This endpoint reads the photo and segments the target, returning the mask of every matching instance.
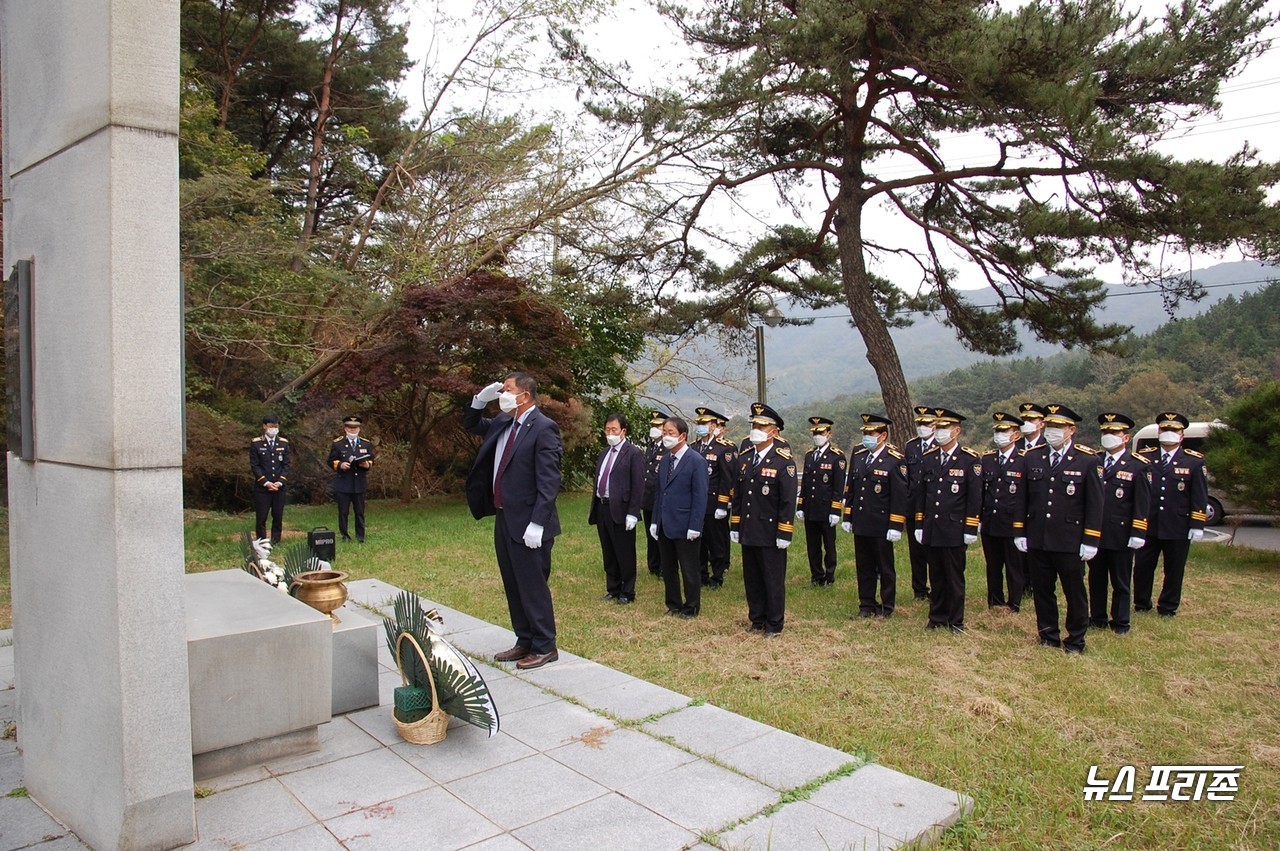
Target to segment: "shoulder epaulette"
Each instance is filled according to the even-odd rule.
[[[1097,450],[1082,444],[1074,444],[1074,448],[1088,455],[1093,455],[1097,454]]]
[[[829,450],[835,454],[840,455],[845,455],[844,451],[838,448],[839,447],[829,446]]]
[[[1000,454],[1001,450],[997,449],[992,449],[983,453],[982,458],[991,457],[995,455]]]
[[[1153,454],[1159,452],[1159,445],[1153,445],[1139,450],[1137,454]]]
[[[961,446],[960,449],[961,451],[970,455],[974,457],[980,457],[980,454],[976,451],[968,447]]]
[[[736,449],[738,445],[734,443],[723,438],[724,437],[717,436],[714,440],[714,442],[723,445],[731,447]]]
[[[793,458],[791,451],[789,447],[777,447],[776,450],[777,454],[781,457],[788,460],[792,460]]]
[[[1047,455],[1048,449],[1047,444],[1038,444],[1038,445],[1029,449],[1020,451],[1019,454],[1025,456],[1035,453],[1043,453]]]
[[[1135,454],[1132,457],[1141,462],[1148,465],[1152,463],[1151,459],[1141,455]]]
[[[257,437],[253,438],[251,442],[256,443],[261,442],[265,439],[262,435]]]
[[[854,456],[867,453],[869,451],[864,447],[860,447],[851,453]]]
[[[890,456],[895,458],[899,460],[904,460],[905,456],[894,446],[891,445],[886,447],[886,450]]]
[[[346,439],[345,435],[334,438],[333,443],[338,443],[343,441]]]
[[[289,442],[287,438],[282,437],[278,437],[277,440],[282,443],[286,443],[287,444]]]
[[[927,455],[939,452],[939,448],[936,444],[929,449],[924,451],[923,455],[927,456]]]
[[[1205,457],[1202,453],[1196,450],[1185,449],[1186,454],[1190,455],[1190,456],[1202,459]]]

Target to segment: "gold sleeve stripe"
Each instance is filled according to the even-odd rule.
[[[890,513],[889,518],[890,523],[905,522],[907,518],[903,515]]]
[[[778,522],[778,530],[782,532],[794,532],[794,524],[788,523]]]
[[[1191,519],[1204,521],[1207,520],[1207,516],[1206,512],[1193,510],[1191,513]]]
[[[1148,529],[1148,523],[1146,520],[1136,519],[1132,521],[1132,528],[1135,530],[1139,530],[1144,531]]]
[[[843,505],[842,501],[838,500],[834,500],[831,504],[831,509],[838,511],[842,509]]]
[[[916,522],[922,522],[924,518],[923,512],[916,512],[915,517]]]
[[[1022,521],[1014,521],[1013,526],[1014,529],[1023,529],[1025,525]]]
[[[1086,528],[1083,533],[1085,537],[1100,538],[1100,531]]]
[[[718,500],[720,503],[727,504],[730,502],[730,498],[728,494],[721,494],[718,496]]]
[[[967,517],[965,521],[965,525],[968,526],[977,527],[981,520],[977,517]]]

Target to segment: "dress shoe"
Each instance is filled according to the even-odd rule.
[[[882,619],[887,619],[891,617],[893,613],[891,610],[887,611],[882,609],[882,610],[876,612],[875,617]]]
[[[1174,612],[1159,612],[1159,617],[1164,618],[1171,618],[1175,617],[1176,613]]]
[[[678,613],[678,617],[682,619],[689,620],[697,617],[697,613],[688,611],[682,611]]]
[[[1108,622],[1104,620],[1099,621],[1095,620],[1090,620],[1090,627],[1098,629],[1103,629],[1108,626]]]
[[[530,655],[531,651],[529,647],[517,645],[509,649],[495,654],[494,660],[500,662],[509,662],[521,660]]]
[[[717,590],[723,587],[723,580],[719,579],[712,579],[707,587],[711,590]]]
[[[616,600],[616,605],[628,605],[634,602],[634,597],[627,597],[619,596]]]
[[[762,636],[766,639],[776,639],[781,637],[781,631],[769,631],[765,630]]]
[[[1020,606],[1015,604],[1009,604],[1008,607],[1011,612],[1016,613],[1020,613]]]
[[[750,633],[763,633],[765,630],[763,626],[749,625],[744,630],[745,632]]]
[[[544,654],[531,654],[522,659],[517,663],[516,667],[521,670],[526,670],[533,669],[558,660],[558,651],[554,649]]]
[[[849,619],[868,619],[873,617],[874,613],[870,611],[860,610],[854,615]]]
[[[1081,655],[1085,652],[1083,647],[1065,647],[1066,654],[1071,655]]]
[[[609,593],[607,593],[600,597],[600,600],[604,602],[615,601],[619,599],[617,595]]]
[[[1126,635],[1130,632],[1130,627],[1112,627],[1112,632],[1117,635],[1121,636]]]
[[[1056,648],[1061,648],[1061,642],[1048,639],[1040,639],[1038,643],[1042,646]]]

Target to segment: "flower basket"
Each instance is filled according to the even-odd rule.
[[[434,680],[428,658],[414,636],[406,632],[401,632],[396,639],[396,661],[405,687],[411,686],[405,672],[405,667],[401,660],[403,643],[407,640],[417,654],[428,679],[431,710],[424,717],[415,721],[402,721],[393,709],[393,720],[398,731],[405,740],[414,744],[433,744],[444,740],[450,716],[440,708]],[[397,689],[397,709],[401,699],[401,689]],[[412,704],[414,695],[406,692],[405,696]]]

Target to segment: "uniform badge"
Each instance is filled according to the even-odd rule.
[[[960,490],[959,483],[957,482],[952,482],[951,487],[951,493],[958,494]]]
[[[1065,491],[1068,496],[1074,495],[1076,491],[1075,484],[1073,483],[1068,483]]]
[[[1016,494],[1017,490],[1017,486],[1016,482],[1010,482],[1008,490],[1009,494]]]
[[[1124,499],[1124,490],[1121,486],[1121,488],[1116,488],[1115,495],[1117,499]]]
[[[762,495],[768,495],[770,491],[769,484],[764,484],[761,489]]]
[[[1180,491],[1184,491],[1185,489],[1185,482],[1179,481],[1177,485],[1177,489]]]
[[[881,493],[882,489],[881,484],[877,482],[874,487],[874,492],[877,494]]]
[[[824,484],[829,482],[829,474],[825,473],[823,475],[823,482]]]

